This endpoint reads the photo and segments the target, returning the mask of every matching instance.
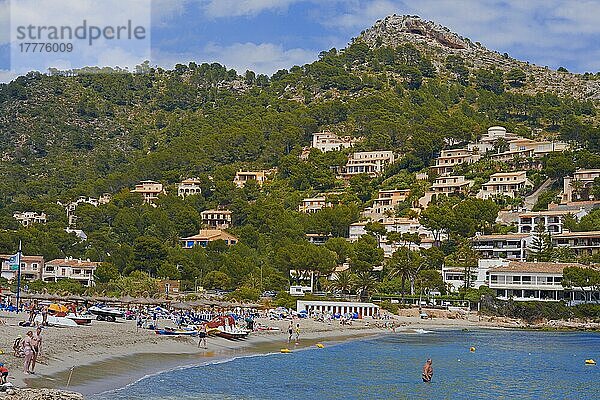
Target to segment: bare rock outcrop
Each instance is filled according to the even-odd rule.
[[[4,393],[0,393],[0,400],[82,400],[85,398],[81,394],[73,392],[50,389],[35,389],[26,388],[22,389],[18,389],[10,390]]]

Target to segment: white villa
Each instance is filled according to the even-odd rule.
[[[87,260],[68,258],[64,259],[57,259],[46,262],[42,274],[42,280],[46,282],[56,282],[62,279],[70,278],[79,281],[84,286],[94,286],[94,272],[100,263]]]
[[[313,133],[312,138],[312,142],[311,147],[318,149],[322,152],[337,151],[352,147],[355,143],[361,140],[363,138],[354,138],[347,136],[341,137],[331,132],[324,132]]]
[[[492,259],[502,258],[520,260],[525,260],[527,256],[527,251],[532,239],[532,235],[528,233],[514,233],[503,235],[499,234],[485,235],[477,235],[472,239],[473,249],[479,251],[483,258]]]
[[[48,221],[45,213],[40,213],[27,211],[25,212],[17,212],[13,213],[13,218],[15,218],[21,225],[25,226],[29,226],[33,224],[44,224]]]
[[[190,178],[182,181],[178,184],[178,196],[185,198],[186,196],[190,195],[201,194],[201,181],[196,178]]]

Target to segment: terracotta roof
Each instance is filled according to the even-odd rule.
[[[236,237],[230,234],[225,231],[218,229],[201,229],[199,234],[189,237],[179,239],[183,241],[186,240],[207,240],[209,241],[221,239],[234,240],[238,240]]]
[[[521,262],[511,261],[505,266],[490,268],[489,272],[513,272],[536,273],[551,273],[562,274],[565,267],[578,267],[585,268],[584,265],[577,263],[564,263],[542,262]]]
[[[516,240],[526,238],[532,235],[530,234],[523,233],[523,234],[514,233],[512,234],[498,234],[482,235],[476,236],[472,239],[475,241],[480,240],[491,240],[495,239],[502,240]]]
[[[595,237],[600,236],[600,231],[585,231],[581,232],[564,232],[560,234],[555,234],[551,236],[555,238],[557,237],[561,238],[566,237],[584,237],[593,236]]]
[[[85,260],[74,259],[70,259],[56,259],[46,262],[46,265],[50,265],[74,267],[96,267],[101,263],[97,262],[93,262]]]
[[[21,261],[24,262],[35,262],[35,261],[39,262],[43,262],[44,260],[43,256],[32,256],[22,255],[22,257]],[[0,254],[0,260],[9,260],[12,255],[10,255]]]
[[[537,216],[552,215],[563,215],[572,214],[572,210],[545,210],[547,211],[527,212],[519,214],[519,217]]]

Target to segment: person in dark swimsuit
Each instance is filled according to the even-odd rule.
[[[424,382],[431,382],[431,381],[433,374],[432,361],[429,357],[423,367],[422,377],[423,381]]]

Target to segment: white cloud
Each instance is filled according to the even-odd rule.
[[[288,69],[294,65],[302,65],[314,61],[317,57],[317,52],[299,48],[285,49],[279,45],[271,43],[248,43],[236,43],[226,46],[210,43],[196,52],[172,53],[161,51],[154,51],[152,55],[152,64],[156,64],[166,68],[171,68],[177,63],[187,64],[191,61],[199,63],[208,62],[206,63],[217,62],[244,74],[247,69],[270,75],[280,69]]]
[[[18,75],[10,71],[6,70],[0,69],[0,83],[7,83],[11,81],[17,77]]]
[[[286,10],[290,4],[300,1],[298,0],[201,0],[202,5],[201,6],[206,16],[210,18],[230,17],[249,16],[253,16],[265,11],[281,11]]]

